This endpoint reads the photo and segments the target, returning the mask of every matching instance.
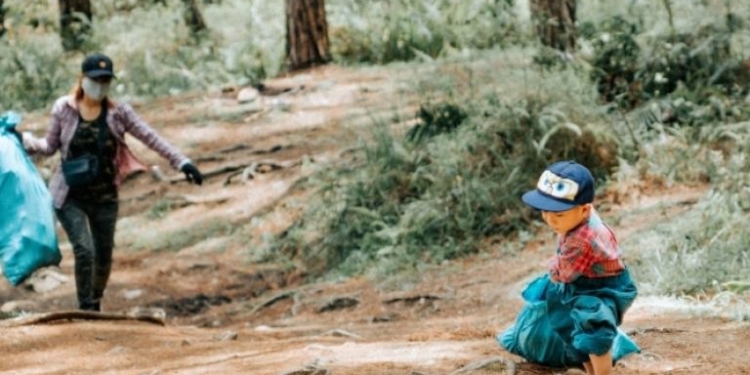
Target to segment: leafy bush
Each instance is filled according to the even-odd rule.
[[[454,103],[468,103],[461,107],[455,104],[433,107],[427,104],[421,108],[451,109],[449,117],[426,111],[418,115],[432,118],[453,118],[443,128],[454,129],[448,133],[437,132],[415,143],[405,141],[388,129],[388,124],[380,124],[371,141],[365,143],[361,161],[342,170],[318,177],[322,186],[321,202],[311,202],[305,214],[272,245],[276,251],[301,260],[313,275],[334,269],[347,274],[366,272],[386,273],[414,268],[427,263],[437,263],[477,251],[482,239],[495,236],[505,239],[538,217],[520,201],[520,195],[534,186],[540,172],[553,160],[572,158],[588,164],[599,180],[604,180],[617,164],[617,143],[595,127],[575,125],[564,111],[565,104],[548,102],[549,98],[531,95],[524,99],[505,102],[498,92],[489,92],[469,101],[458,93]],[[466,118],[458,128],[454,126],[459,113],[465,113]]]
[[[734,97],[744,96],[748,91],[743,82],[736,82],[736,78],[748,73],[743,71],[740,63],[741,57],[736,55],[731,49],[730,39],[731,35],[727,30],[713,25],[709,25],[693,33],[687,34],[674,34],[653,40],[651,46],[652,50],[648,53],[646,61],[637,78],[641,83],[645,99],[664,96],[677,90],[682,84],[687,90],[692,91],[712,89],[727,96]]]
[[[638,74],[638,66],[641,49],[635,38],[639,31],[639,27],[633,23],[620,16],[616,16],[609,20],[605,20],[597,28],[590,23],[582,24],[581,36],[590,40],[595,52],[593,57],[591,77],[597,84],[597,89],[603,99],[607,102],[616,102],[627,108],[631,108],[640,101],[640,93],[636,78]]]
[[[126,99],[171,95],[194,89],[210,89],[226,85],[250,85],[277,74],[284,69],[285,49],[285,25],[284,2],[227,0],[202,4],[201,10],[209,30],[200,38],[194,38],[183,19],[184,2],[176,0],[154,2],[135,0],[102,0],[95,3],[92,36],[87,42],[87,52],[102,50],[114,59],[119,78],[115,93]],[[339,62],[362,62],[379,63],[423,57],[428,59],[470,49],[484,49],[520,40],[511,0],[431,1],[347,1],[333,0],[326,3],[333,57]],[[62,53],[59,45],[57,9],[40,0],[11,0],[5,2],[10,28],[0,46],[3,56],[21,56],[28,67],[19,73],[11,58],[0,64],[0,84],[7,92],[0,96],[0,105],[23,109],[37,109],[50,105],[49,100],[67,92],[74,81],[83,53]],[[42,71],[42,76],[31,75]]]
[[[446,0],[434,1],[330,1],[327,5],[332,51],[336,61],[355,63],[386,63],[394,61],[406,61],[419,57],[430,59],[455,51],[492,48],[518,42],[521,37],[513,11],[514,0],[471,0],[458,2]]]
[[[463,109],[454,104],[445,103],[430,105],[421,105],[418,111],[417,116],[420,122],[409,130],[406,135],[406,139],[411,142],[419,142],[427,138],[440,134],[452,132],[468,117]]]
[[[58,94],[68,92],[75,81],[75,75],[63,66],[58,68],[58,62],[62,57],[62,52],[55,39],[42,39],[20,46],[0,42],[0,88],[0,107],[7,109],[24,110],[31,110],[49,104],[56,98]]]
[[[231,236],[237,228],[236,224],[225,218],[216,218],[193,222],[188,225],[179,226],[175,229],[156,231],[143,231],[143,228],[136,228],[120,231],[117,236],[118,242],[125,248],[129,248],[135,250],[142,250],[146,249],[153,252],[166,251],[176,252],[205,241],[218,238]],[[150,212],[148,216],[153,215]]]
[[[750,71],[747,67],[746,57],[741,54],[743,44],[736,41],[746,31],[740,29],[744,25],[730,17],[723,19],[706,19],[698,25],[678,33],[675,28],[664,31],[645,29],[643,15],[638,18],[618,14],[597,22],[585,21],[581,23],[581,37],[593,52],[590,59],[593,67],[591,78],[597,83],[599,92],[603,101],[617,103],[621,108],[631,109],[647,101],[676,95],[685,97],[699,105],[704,105],[711,96],[725,97],[732,100],[743,99],[748,91],[747,87],[750,82]]]
[[[714,186],[693,210],[681,216],[678,222],[664,223],[639,237],[631,246],[640,250],[640,258],[633,270],[643,286],[644,292],[656,294],[687,294],[692,295],[731,290],[733,283],[749,281],[745,275],[750,274],[750,254],[746,248],[750,240],[750,232],[743,229],[750,216],[750,192],[746,185],[750,175],[747,160],[749,154],[745,145],[745,152],[734,156],[728,162],[718,153],[708,153],[713,159],[705,164],[710,171]]]
[[[0,105],[10,108],[33,110],[49,106],[54,98],[66,93],[75,82],[84,53],[101,50],[113,58],[118,79],[115,88],[115,94],[126,99],[171,95],[194,89],[210,89],[229,84],[243,85],[256,83],[263,79],[277,74],[282,68],[284,53],[284,23],[283,2],[242,1],[225,1],[220,4],[205,4],[202,9],[210,31],[198,40],[191,35],[182,18],[183,1],[167,0],[156,6],[149,2],[104,0],[95,4],[93,26],[94,33],[83,53],[63,53],[57,33],[57,16],[55,7],[49,7],[46,1],[33,0],[26,2],[5,2],[12,22],[8,33],[0,43],[0,52],[5,57],[0,64],[0,84],[3,88],[0,98]]]

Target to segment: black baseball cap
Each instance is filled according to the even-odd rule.
[[[116,78],[113,72],[113,61],[106,55],[98,53],[86,56],[82,63],[82,72],[86,77],[93,78],[107,77]]]
[[[542,174],[537,184],[537,188],[524,194],[522,198],[523,202],[536,209],[551,212],[557,212],[566,211],[577,206],[593,202],[595,193],[594,177],[586,167],[573,161],[560,161],[549,166]]]

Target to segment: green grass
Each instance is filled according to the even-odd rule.
[[[143,228],[130,228],[127,230],[121,230],[118,234],[118,238],[127,240],[118,241],[118,245],[135,250],[147,250],[157,252],[165,251],[172,252],[177,252],[203,241],[223,237],[231,236],[234,232],[236,228],[236,224],[224,219],[209,219],[211,220],[198,221],[182,226],[178,229],[171,231],[161,231],[147,230]]]
[[[742,292],[741,286],[750,272],[750,252],[747,247],[750,240],[750,232],[744,230],[745,223],[750,219],[750,193],[746,184],[750,175],[747,160],[750,155],[750,140],[747,128],[742,148],[725,162],[722,156],[714,154],[705,159],[693,157],[694,168],[700,168],[712,181],[712,187],[708,194],[700,200],[696,207],[672,221],[661,223],[622,243],[625,249],[633,249],[637,255],[637,264],[634,268],[636,277],[640,282],[645,293],[682,295],[709,294],[725,291]]]
[[[248,85],[276,75],[284,70],[285,48],[285,25],[284,2],[230,0],[200,5],[209,31],[197,40],[191,35],[182,18],[183,2],[175,0],[166,1],[167,6],[144,2],[124,2],[116,0],[101,0],[94,5],[93,34],[84,52],[101,51],[113,57],[119,79],[114,90],[118,97],[129,100],[179,94],[191,90],[217,90],[224,85]],[[380,63],[463,54],[470,50],[505,46],[524,38],[520,33],[509,1],[477,0],[458,2],[443,0],[436,3],[427,1],[363,2],[333,0],[326,2],[332,50],[336,62],[343,64]],[[0,42],[0,54],[5,57],[0,65],[0,105],[10,108],[37,110],[49,106],[51,99],[67,92],[76,79],[83,53],[63,53],[57,34],[57,9],[40,0],[23,1],[13,0],[4,2],[11,21],[8,33]],[[26,62],[20,65],[12,61],[18,57]]]
[[[449,116],[451,124],[438,126],[416,141],[409,133],[393,132],[389,122],[377,122],[356,163],[319,177],[322,187],[321,200],[312,202],[306,215],[288,230],[284,237],[269,243],[273,249],[264,253],[298,253],[313,273],[334,270],[347,275],[363,273],[388,274],[422,267],[479,251],[478,243],[487,236],[506,236],[526,227],[536,216],[520,202],[520,195],[533,186],[543,168],[553,160],[564,158],[585,159],[603,182],[616,161],[616,142],[604,133],[606,115],[578,104],[595,97],[594,88],[577,78],[581,73],[574,67],[551,74],[527,65],[513,63],[529,56],[534,51],[513,49],[510,53],[483,53],[481,59],[451,59],[444,63],[435,63],[415,77],[408,86],[427,103],[413,115],[425,126],[431,126],[436,117],[424,111],[449,109],[460,116]],[[594,154],[600,147],[614,147],[610,159],[598,159]],[[517,83],[522,89],[503,90]],[[506,67],[501,73],[496,70],[497,65]]]

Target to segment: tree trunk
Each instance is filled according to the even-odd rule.
[[[286,41],[287,61],[287,67],[291,71],[307,68],[313,66],[328,63],[331,59],[329,49],[329,39],[324,0],[286,0],[286,27],[287,37]]]
[[[576,23],[576,0],[530,0],[530,8],[537,35],[543,44],[563,52],[573,52],[575,48],[577,35],[575,23]]]
[[[199,8],[196,0],[183,0],[185,7],[185,21],[194,36],[199,34],[201,32],[207,30],[207,27]]]
[[[3,37],[7,31],[4,26],[5,17],[7,9],[6,8],[4,2],[4,0],[0,0],[0,37]]]
[[[60,14],[60,33],[63,49],[67,51],[75,50],[79,50],[90,35],[91,30],[92,16],[91,4],[90,0],[59,0]]]

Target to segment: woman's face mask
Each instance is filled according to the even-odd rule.
[[[104,83],[97,82],[89,77],[83,77],[82,84],[82,88],[85,94],[92,99],[97,100],[101,100],[105,98],[108,94],[110,86],[110,82]]]

